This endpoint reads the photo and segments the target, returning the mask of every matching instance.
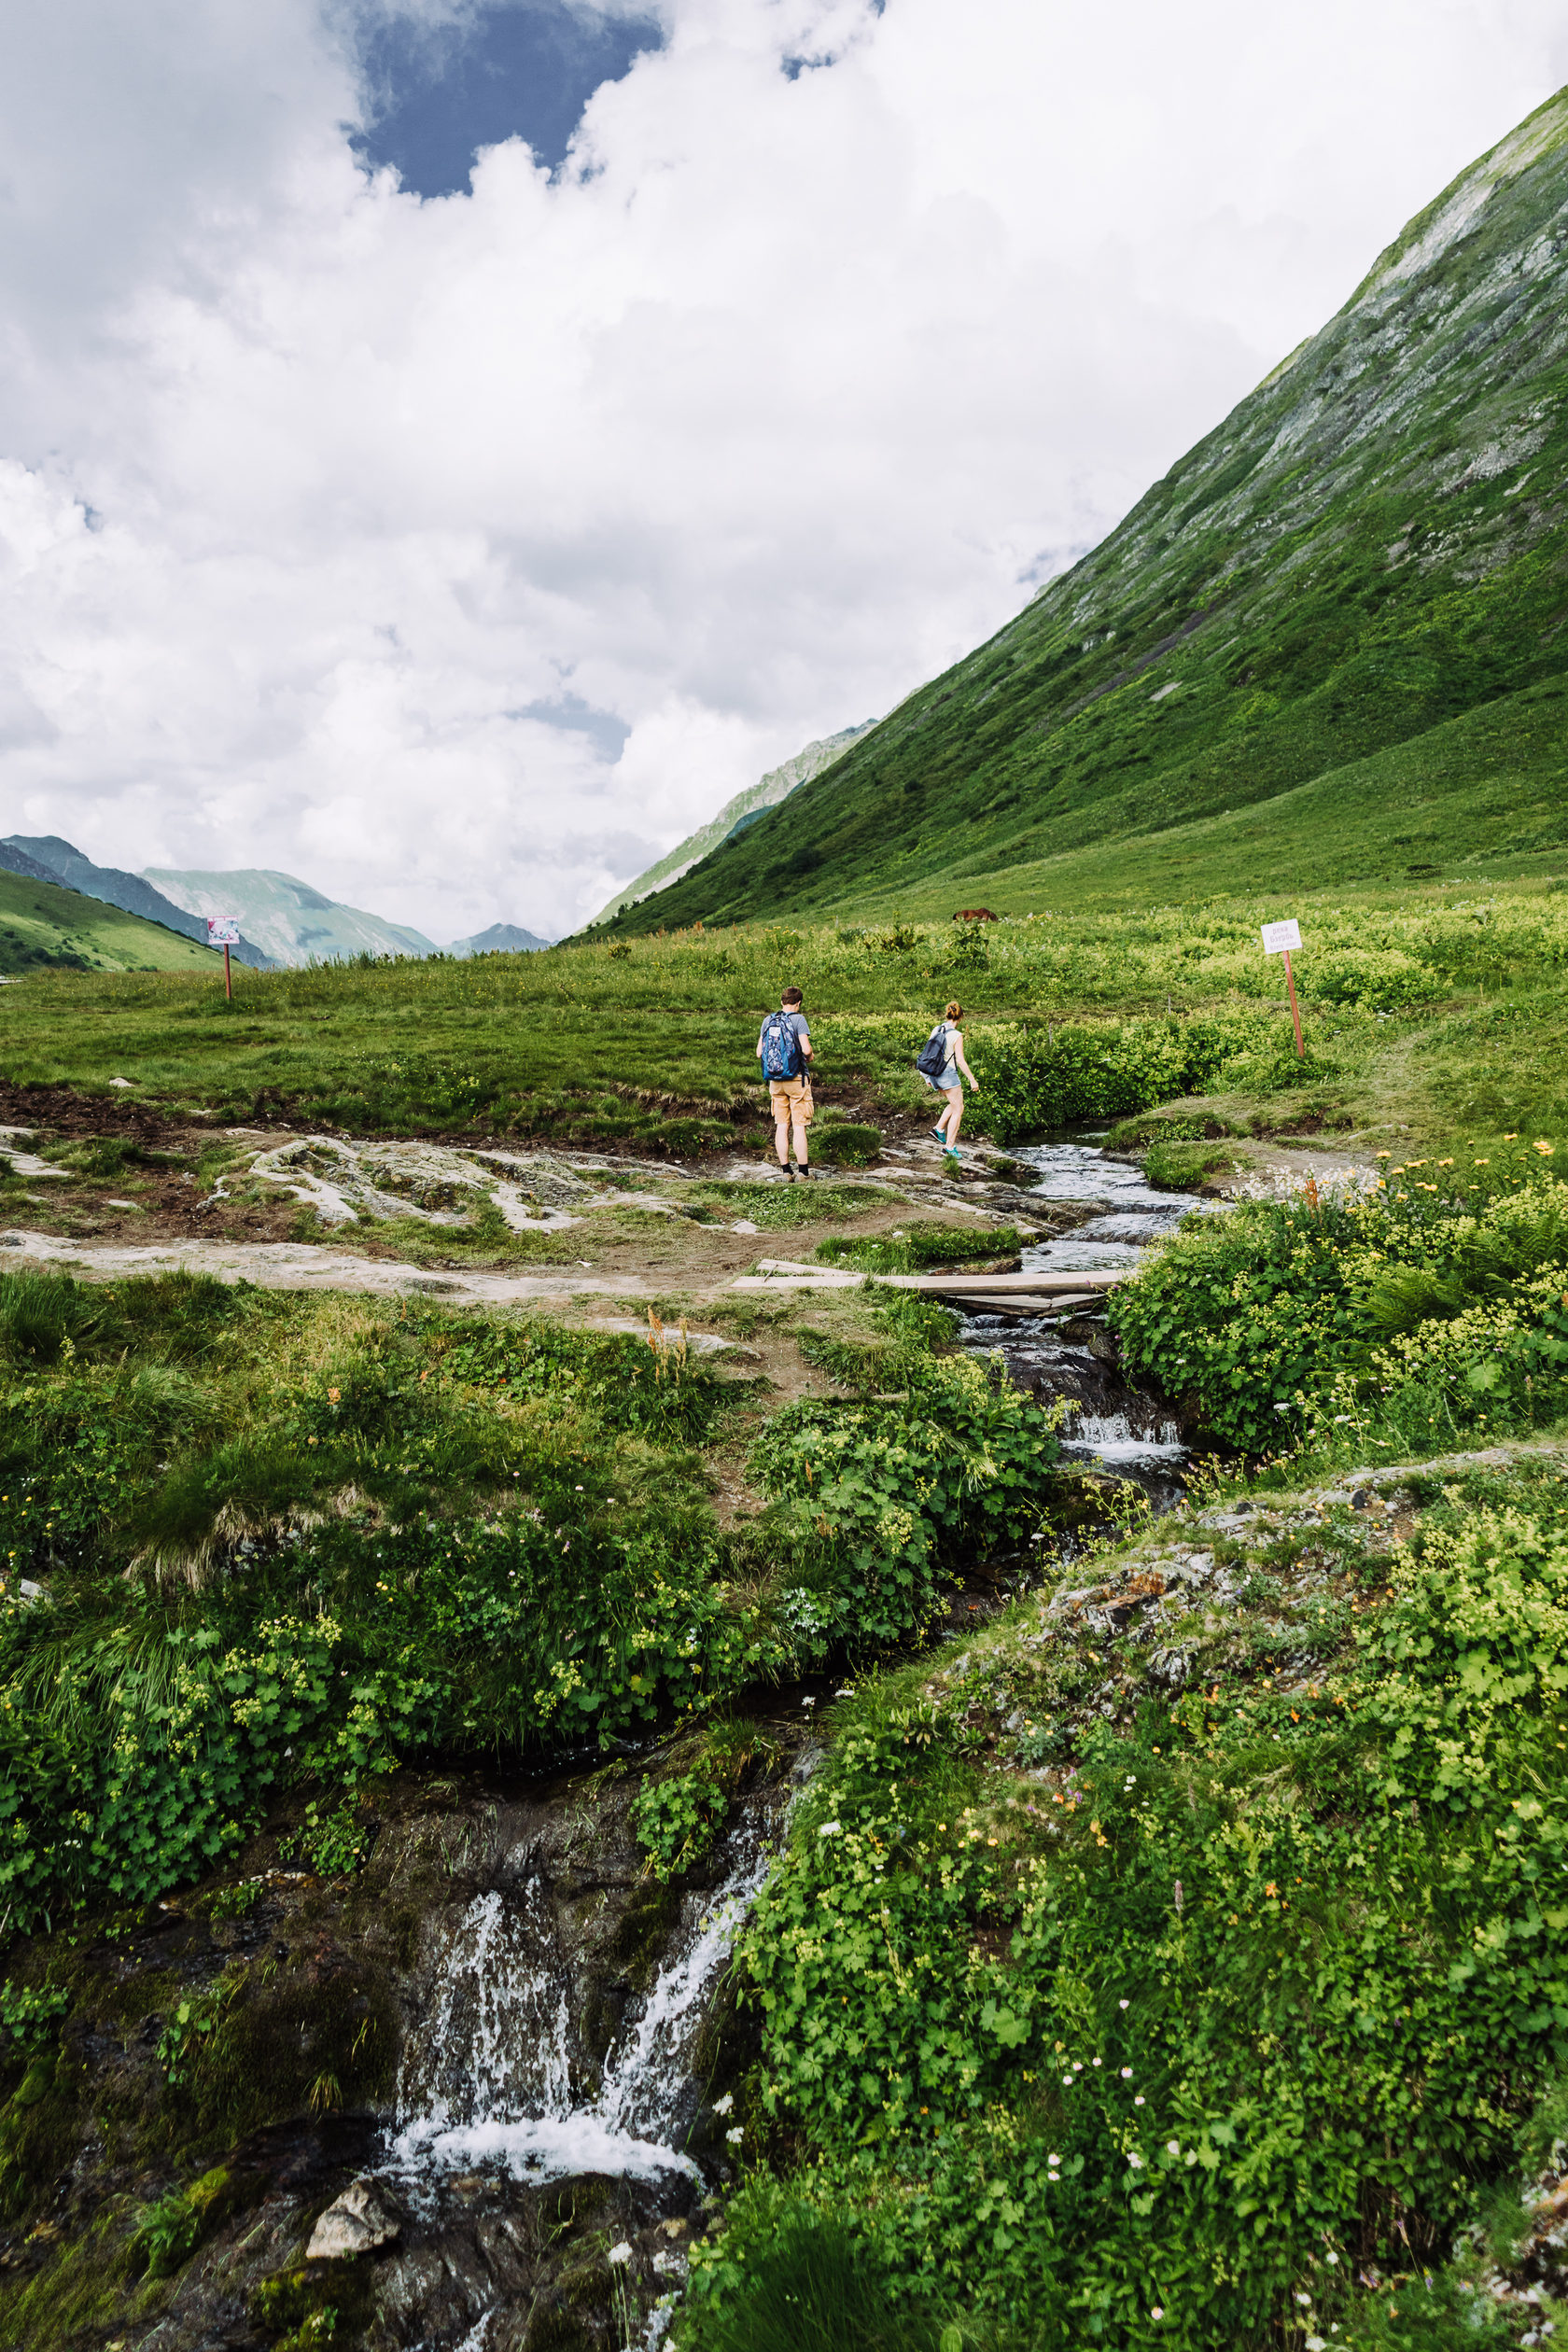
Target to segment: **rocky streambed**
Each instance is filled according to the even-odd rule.
[[[115,1919],[68,1955],[72,2011],[56,2056],[35,2065],[5,2114],[6,2189],[30,2218],[0,2237],[6,2343],[33,2347],[157,2345],[161,2352],[351,2342],[439,2352],[553,2352],[658,2341],[707,2199],[733,2172],[729,2090],[749,2046],[720,1989],[735,1937],[802,1771],[801,1735],[787,1727],[740,1794],[722,1839],[674,1885],[649,1877],[626,1814],[637,1779],[598,1775],[512,1788],[402,1777],[381,1796],[371,1858],[357,1878],[324,1883],[280,1867],[275,1836],[258,1842],[239,1877],[192,1898]]]

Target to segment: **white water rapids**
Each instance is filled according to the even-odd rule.
[[[406,2042],[398,2092],[398,2121],[386,2169],[414,2181],[435,2170],[460,2174],[489,2166],[531,2184],[592,2173],[651,2180],[675,2171],[698,2178],[697,2166],[670,2142],[692,2106],[692,2056],[709,1996],[771,1858],[759,1829],[748,1827],[724,1883],[707,1898],[694,1898],[650,1991],[609,2054],[596,2097],[584,2106],[573,2098],[567,1970],[554,1949],[537,1882],[516,1903],[493,1891],[474,1897],[451,1935],[427,2025]]]

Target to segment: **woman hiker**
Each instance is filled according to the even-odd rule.
[[[960,1075],[975,1092],[981,1090],[964,1057],[961,1027],[964,1010],[958,1001],[947,1002],[944,1021],[932,1031],[930,1044],[942,1043],[945,1057],[942,1070],[927,1082],[946,1095],[948,1103],[931,1132],[945,1147],[945,1156],[957,1158],[956,1147],[962,1118],[964,1097]]]
[[[779,1012],[769,1015],[763,1024],[756,1050],[768,1084],[775,1122],[777,1155],[787,1181],[812,1181],[807,1156],[807,1127],[814,1113],[809,1068],[813,1051],[800,989],[789,987],[782,993]],[[789,1148],[791,1125],[798,1171],[789,1166]]]

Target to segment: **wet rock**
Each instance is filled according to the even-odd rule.
[[[307,2261],[319,2261],[357,2256],[395,2242],[400,2234],[403,2221],[376,2183],[359,2178],[319,2217],[306,2250]]]

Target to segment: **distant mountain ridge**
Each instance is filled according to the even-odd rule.
[[[436,951],[433,943],[414,930],[334,901],[299,878],[272,869],[242,869],[224,871],[145,868],[144,877],[200,917],[235,916],[247,934],[255,938],[277,965],[291,967],[341,959],[363,954],[427,957]]]
[[[1469,858],[1568,847],[1568,800],[1533,749],[1530,787],[1508,781],[1515,721],[1538,740],[1532,693],[1568,672],[1568,91],[1562,91],[1467,169],[1379,256],[1350,301],[1155,483],[1106,539],[976,651],[914,693],[788,803],[715,846],[683,876],[616,918],[624,930],[855,911],[875,920],[914,900],[950,914],[979,899],[1005,913],[1071,903],[1072,859],[1094,856],[1100,892],[1113,888],[1116,844],[1139,870],[1128,897],[1200,898],[1214,888],[1201,829],[1324,781],[1323,806],[1372,808],[1326,782],[1421,740],[1488,707],[1500,716],[1476,780],[1494,812]],[[1365,833],[1366,873],[1434,872],[1426,801],[1418,790],[1395,832]],[[1524,803],[1553,790],[1564,818],[1549,845]]]
[[[442,950],[418,931],[331,899],[297,876],[268,869],[188,870],[148,868],[142,878],[142,888],[156,885],[190,911],[205,938],[205,917],[237,916],[244,931],[260,942],[273,965],[295,968],[365,955],[427,958],[443,952],[462,958],[483,953],[534,951],[552,943],[514,925],[497,923]]]
[[[100,867],[61,836],[28,837],[12,835],[0,845],[0,861],[10,871],[54,882],[206,945],[206,922],[168,898],[142,877],[128,871]],[[256,968],[273,969],[272,959],[244,937],[231,951],[232,959]]]
[[[819,777],[878,722],[871,721],[807,744],[803,750],[729,800],[710,822],[697,830],[621,891],[591,918],[592,926],[608,922],[618,913],[679,881],[702,859],[807,782]]]
[[[445,953],[463,958],[492,953],[533,952],[547,949],[552,942],[525,929],[510,924],[495,923],[480,933],[451,943]]]

